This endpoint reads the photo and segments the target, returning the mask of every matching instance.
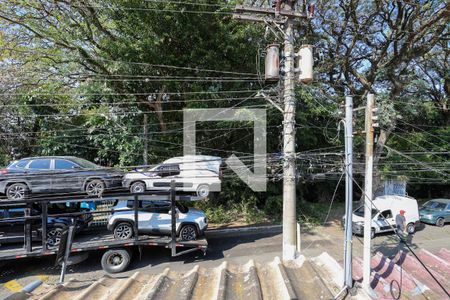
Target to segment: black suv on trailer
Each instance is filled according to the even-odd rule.
[[[52,247],[59,245],[61,235],[64,229],[70,225],[74,220],[76,232],[78,232],[89,226],[93,218],[89,210],[80,208],[80,203],[54,203],[48,205],[47,232],[47,246]],[[17,207],[0,207],[0,245],[3,243],[13,243],[24,242],[25,208]],[[42,236],[42,218],[34,218],[31,220],[32,236],[33,241],[41,240]],[[41,216],[41,209],[39,205],[34,204],[30,214],[32,216]],[[62,215],[60,214],[77,213],[78,211],[83,213],[72,215]]]
[[[117,169],[102,167],[83,159],[69,156],[51,156],[47,157],[34,157],[26,158],[13,162],[5,169],[0,169],[0,193],[5,194],[8,200],[24,200],[28,194],[43,193],[55,193],[84,192],[90,195],[101,195],[105,190],[120,189],[122,185],[123,172]]]

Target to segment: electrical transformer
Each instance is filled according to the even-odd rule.
[[[279,49],[279,44],[271,44],[266,47],[265,68],[265,81],[269,81],[273,82],[279,80],[280,65],[279,54],[280,56]]]
[[[314,63],[313,54],[313,46],[311,45],[302,45],[299,51],[297,56],[298,62],[299,75],[298,80],[302,83],[307,84],[313,81],[313,67]]]

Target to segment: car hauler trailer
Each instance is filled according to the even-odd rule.
[[[61,281],[64,280],[65,269],[70,255],[92,251],[104,251],[101,262],[103,269],[110,274],[126,270],[130,262],[132,247],[138,248],[140,253],[144,247],[162,247],[171,249],[171,257],[179,256],[194,251],[201,251],[206,254],[208,244],[204,236],[196,240],[188,241],[182,240],[176,236],[176,201],[191,201],[200,200],[200,198],[186,195],[176,195],[175,188],[175,182],[172,182],[172,187],[170,191],[155,193],[132,194],[126,193],[106,194],[101,197],[90,197],[74,196],[61,197],[52,196],[35,198],[18,201],[0,201],[0,207],[25,206],[24,227],[24,243],[9,245],[3,243],[0,247],[0,262],[19,259],[56,255],[56,262],[62,265]],[[111,201],[112,200],[123,200],[132,201],[133,208],[119,210],[123,211],[134,211],[134,217],[133,228],[134,234],[133,238],[123,240],[115,239],[113,233],[106,230],[96,230],[92,232],[83,232],[74,237],[74,225],[68,225],[61,236],[59,247],[49,247],[47,241],[47,223],[48,217],[74,217],[87,213],[81,212],[57,214],[48,214],[48,205],[52,203],[63,203],[84,202],[88,201],[97,202]],[[139,201],[153,201],[170,200],[171,208],[171,236],[158,236],[139,233]],[[41,220],[41,241],[33,241],[31,226],[32,220]],[[42,209],[40,216],[30,216],[31,205],[38,203]],[[110,213],[115,213],[113,209],[98,211],[90,211],[91,215]]]

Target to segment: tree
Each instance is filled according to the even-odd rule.
[[[325,82],[330,90],[341,98],[347,93],[358,97],[356,104],[360,105],[369,91],[388,98],[387,104],[404,100],[407,95],[406,87],[417,68],[416,61],[430,61],[430,53],[444,41],[450,37],[450,29],[448,25],[450,20],[449,7],[445,1],[410,2],[404,1],[377,1],[371,2],[354,0],[350,1],[322,1],[317,9],[318,14],[311,38],[317,39],[325,58],[320,71],[320,80]],[[375,173],[374,190],[379,186],[380,180],[378,165],[386,144],[396,126],[396,117],[402,114],[403,105],[393,110],[382,126],[379,133],[374,153],[374,167]],[[434,104],[438,106],[442,104],[442,98],[436,97]],[[429,88],[434,84],[428,79]]]

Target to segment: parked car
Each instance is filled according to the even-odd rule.
[[[445,223],[450,221],[450,199],[432,199],[424,204],[419,211],[420,217],[420,221],[426,223],[431,224],[435,224],[436,226],[443,227]]]
[[[68,205],[65,203],[59,203],[57,204],[49,204],[48,208],[47,229],[47,245],[50,247],[55,247],[59,245],[60,240],[63,230],[71,224],[74,219],[77,233],[87,227],[93,219],[93,217],[89,210],[80,208],[80,203],[71,203]],[[6,207],[4,208],[0,208],[0,244],[7,243],[15,243],[24,241],[25,207]],[[31,219],[32,235],[32,240],[41,240],[42,236],[42,219]],[[41,209],[39,205],[33,205],[30,216],[41,216]],[[75,212],[84,212],[83,214],[75,216],[52,216],[52,215],[68,213],[73,213]]]
[[[176,180],[176,190],[186,192],[194,192],[199,197],[205,198],[212,192],[219,192],[221,185],[221,172],[222,160],[220,157],[200,155],[193,155],[191,156],[175,157],[167,160],[151,169],[139,168],[129,173],[125,174],[123,181],[123,187],[130,190],[131,193],[142,193],[148,190],[155,190],[166,191],[170,189],[171,180]]]
[[[157,201],[151,201],[139,200],[138,223],[138,227],[139,233],[162,235],[171,235],[171,214],[170,209],[171,205],[170,201],[165,200]],[[203,235],[208,225],[206,216],[203,211],[193,208],[186,207],[180,203],[176,203],[176,234],[183,240],[196,240],[199,236]],[[133,201],[128,201],[122,200],[112,209],[117,210],[109,217],[107,226],[108,230],[113,231],[115,239],[130,239],[135,235],[133,227],[134,221],[134,210],[128,210],[133,208]]]
[[[26,198],[28,194],[45,193],[55,193],[84,192],[89,195],[100,195],[107,189],[112,189],[121,188],[123,175],[121,171],[115,169],[103,167],[97,165],[84,159],[70,156],[49,156],[47,157],[34,157],[26,158],[13,162],[5,169],[0,169],[0,193],[5,194],[8,200],[22,200]]]
[[[395,195],[385,195],[375,198],[373,201],[373,206],[371,214],[372,221],[371,224],[371,238],[374,238],[376,234],[386,232],[393,232],[396,226],[395,219],[396,215],[399,214],[400,210],[404,210],[407,226],[406,231],[409,233],[414,233],[416,226],[419,222],[419,214],[417,200],[413,198]],[[352,219],[353,223],[352,228],[353,233],[363,235],[364,233],[364,205],[362,205],[353,212]]]

